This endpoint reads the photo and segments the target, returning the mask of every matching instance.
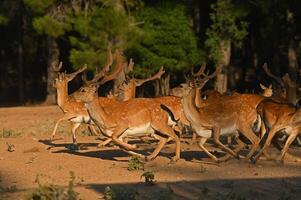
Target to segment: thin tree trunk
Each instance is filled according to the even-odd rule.
[[[293,83],[296,85],[297,79],[297,74],[299,70],[298,71],[297,57],[296,46],[294,38],[295,36],[295,29],[294,16],[291,10],[287,10],[287,19],[288,25],[287,27],[288,33],[287,35],[289,39],[288,54],[288,60],[289,68],[288,70],[289,76]],[[297,100],[297,90],[296,86],[294,86],[286,84],[287,100],[289,102],[293,104],[295,104]]]
[[[160,80],[155,80],[153,81],[152,81],[154,88],[155,93],[155,97],[160,96],[161,96],[160,91]]]
[[[18,36],[18,45],[17,52],[18,52],[17,56],[17,60],[18,78],[18,90],[19,102],[20,104],[24,104],[25,100],[24,91],[24,64],[23,60],[24,56],[23,51],[23,39],[24,29],[23,31],[24,25],[24,23],[23,6],[21,2],[20,6],[18,20],[18,27],[19,31]]]
[[[19,99],[19,103],[24,104],[25,100],[24,91],[24,72],[23,67],[24,63],[23,60],[23,18],[22,9],[20,15],[19,30],[18,47],[18,55],[17,59],[18,73],[18,87]]]
[[[231,41],[229,40],[223,40],[220,45],[220,47],[222,54],[222,58],[219,64],[223,66],[223,68],[222,72],[218,74],[216,79],[215,86],[215,90],[216,90],[222,94],[226,93],[227,89],[228,81],[228,73],[227,66],[229,65],[231,56]]]
[[[18,46],[18,78],[18,85],[19,101],[22,105],[23,104],[25,103],[24,86],[24,80],[23,61],[23,44],[22,40],[20,40]]]
[[[164,97],[165,96],[169,95],[169,87],[170,75],[168,74],[167,76],[163,77],[161,77],[160,82],[161,93]]]
[[[45,103],[48,104],[55,104],[56,102],[56,90],[53,86],[53,84],[57,74],[52,67],[54,65],[58,65],[59,57],[59,48],[57,42],[54,38],[50,37],[48,37],[48,48],[49,50],[48,55],[47,74],[47,95]]]

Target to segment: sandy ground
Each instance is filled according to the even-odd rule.
[[[227,162],[218,165],[204,162],[209,161],[196,145],[191,146],[184,142],[181,143],[181,160],[171,164],[170,159],[174,153],[174,146],[172,142],[166,146],[155,160],[145,163],[144,170],[128,171],[130,157],[118,148],[113,146],[101,148],[96,147],[100,141],[99,137],[88,135],[87,126],[82,126],[78,131],[78,139],[80,150],[74,151],[70,149],[71,139],[71,126],[69,122],[63,122],[60,126],[55,140],[50,143],[49,138],[56,120],[63,116],[58,106],[44,106],[42,107],[22,107],[0,108],[0,199],[26,199],[32,190],[39,186],[36,182],[37,176],[42,183],[46,182],[62,186],[68,186],[71,170],[75,175],[75,189],[79,194],[80,199],[103,199],[105,187],[109,186],[120,195],[134,194],[137,199],[300,199],[301,191],[301,163],[291,162],[288,158],[283,165],[272,161],[260,161],[255,165],[245,161],[233,159]],[[145,183],[142,174],[147,171],[152,171],[155,176],[155,183],[151,185]],[[155,141],[151,144],[141,143],[140,148],[145,155],[152,151],[156,144]],[[294,154],[301,156],[301,147],[294,147],[289,150]],[[10,137],[1,138],[1,134],[6,134]]]

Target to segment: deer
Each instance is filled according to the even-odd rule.
[[[118,91],[116,95],[118,100],[125,101],[129,100],[130,99],[135,98],[136,94],[136,89],[137,87],[142,85],[147,82],[158,79],[160,79],[160,78],[165,72],[162,66],[159,71],[154,75],[151,77],[145,79],[129,78],[118,87]]]
[[[259,83],[260,87],[263,91],[261,94],[262,96],[267,97],[272,97],[273,95],[273,91],[272,84],[271,84],[268,86],[266,86],[261,83],[260,84]]]
[[[136,98],[120,102],[117,101],[114,108],[109,113],[105,111],[105,106],[98,99],[97,90],[100,85],[99,83],[95,83],[82,87],[76,96],[77,100],[84,102],[85,105],[91,118],[100,130],[110,137],[114,143],[121,147],[121,149],[127,152],[131,155],[137,156],[146,160],[153,160],[161,150],[167,141],[167,138],[171,137],[175,142],[175,155],[172,159],[172,161],[176,161],[180,159],[180,140],[171,127],[171,120],[167,114],[160,107],[160,103],[150,98]],[[148,135],[152,136],[160,140],[158,145],[151,155],[147,156],[134,152],[136,146],[126,143],[121,139],[125,137],[135,137],[148,136]]]
[[[73,143],[77,143],[76,136],[76,131],[80,125],[84,123],[88,124],[90,128],[94,134],[98,135],[97,131],[94,128],[95,124],[91,120],[87,111],[83,103],[76,100],[73,96],[76,92],[71,95],[68,94],[68,83],[76,77],[80,73],[81,73],[87,69],[86,65],[75,72],[70,74],[64,73],[58,73],[58,77],[55,80],[53,85],[57,90],[57,103],[60,108],[63,112],[64,116],[57,121],[51,135],[51,140],[53,140],[55,136],[59,123],[65,120],[73,123],[72,131],[72,135]],[[113,60],[113,56],[110,49],[108,49],[108,56],[106,64],[100,72],[96,74],[94,78],[89,82],[92,83],[98,81],[98,79],[103,78],[102,83],[106,82],[115,78],[122,68],[118,64],[114,71],[111,75],[108,75],[109,68],[112,64]],[[52,66],[55,71],[59,72],[62,67],[62,62],[57,66]],[[107,103],[111,102],[105,99],[100,99]]]
[[[262,96],[250,94],[241,94],[230,96],[224,96],[222,101],[216,101],[208,102],[208,104],[197,108],[195,101],[197,88],[190,85],[183,87],[182,97],[182,102],[184,113],[192,128],[198,136],[198,146],[212,159],[216,162],[222,161],[208,151],[204,145],[209,138],[213,138],[214,143],[218,145],[223,150],[233,156],[238,158],[237,152],[240,148],[235,151],[232,150],[220,142],[219,138],[223,135],[236,134],[239,132],[249,139],[252,144],[252,148],[246,157],[246,159],[250,159],[250,158],[258,147],[260,140],[253,131],[252,129],[254,125],[260,118],[258,120],[258,115],[256,109],[257,105],[263,100]],[[203,73],[204,78],[199,80],[198,79],[199,88],[202,88],[208,80],[216,76],[221,69],[219,67],[213,74],[209,76]]]
[[[301,130],[301,108],[297,109],[293,106],[288,104],[283,103],[275,102],[269,99],[268,99],[260,103],[258,107],[259,112],[267,128],[270,128],[269,133],[264,146],[260,149],[258,153],[253,155],[251,159],[254,164],[263,152],[264,153],[268,148],[274,136],[280,133],[283,133],[288,136],[283,148],[282,149],[280,155],[275,160],[283,162],[284,157],[290,145],[297,137]],[[297,158],[293,156],[296,162],[301,161],[301,159]]]
[[[280,85],[280,89],[274,91],[271,84],[268,88],[262,85],[261,86],[261,87],[266,95],[262,95],[270,98],[274,101],[278,102],[279,103],[291,103],[292,105],[296,105],[297,103],[298,102],[287,101],[291,98],[289,98],[287,90],[297,87],[290,78],[290,77],[287,73],[283,76],[281,77],[277,76],[270,71],[268,67],[267,63],[264,63],[262,67],[266,74],[270,77],[274,79]],[[296,141],[299,144],[297,145],[301,145],[301,141],[300,136],[297,136]],[[284,136],[281,138],[276,138],[281,141],[282,141],[285,139],[286,135],[282,135]],[[275,146],[279,148],[279,145],[277,145]]]

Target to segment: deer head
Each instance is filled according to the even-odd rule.
[[[58,73],[58,77],[55,80],[53,86],[54,87],[58,89],[61,87],[66,88],[67,88],[67,84],[72,80],[80,73],[86,70],[87,69],[87,65],[84,65],[83,67],[72,73],[68,74],[66,72],[60,73]],[[59,71],[63,65],[62,62],[60,62],[58,67],[55,67],[55,70]]]
[[[263,91],[262,96],[267,97],[271,97],[273,94],[272,84],[271,84],[267,87],[264,85],[260,83],[260,86]]]
[[[88,85],[94,83],[98,81],[102,78],[107,75],[110,70],[111,65],[112,67],[113,61],[113,57],[110,46],[109,45],[107,52],[107,60],[105,65],[98,73],[97,71],[93,79],[91,80],[87,80],[86,75],[84,75],[83,74],[82,79],[85,85]],[[114,54],[115,56],[115,53]]]

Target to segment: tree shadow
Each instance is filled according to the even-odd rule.
[[[260,200],[271,199],[271,200],[278,199],[299,199],[301,194],[301,187],[300,183],[301,179],[300,177],[295,177],[291,178],[272,178],[250,179],[227,179],[216,180],[194,181],[161,182],[154,182],[152,185],[144,182],[134,183],[99,184],[88,184],[84,186],[88,189],[91,189],[103,195],[109,195],[113,193],[116,196],[121,199],[126,199],[129,197],[134,197],[134,199],[244,199],[251,200],[256,199]]]

